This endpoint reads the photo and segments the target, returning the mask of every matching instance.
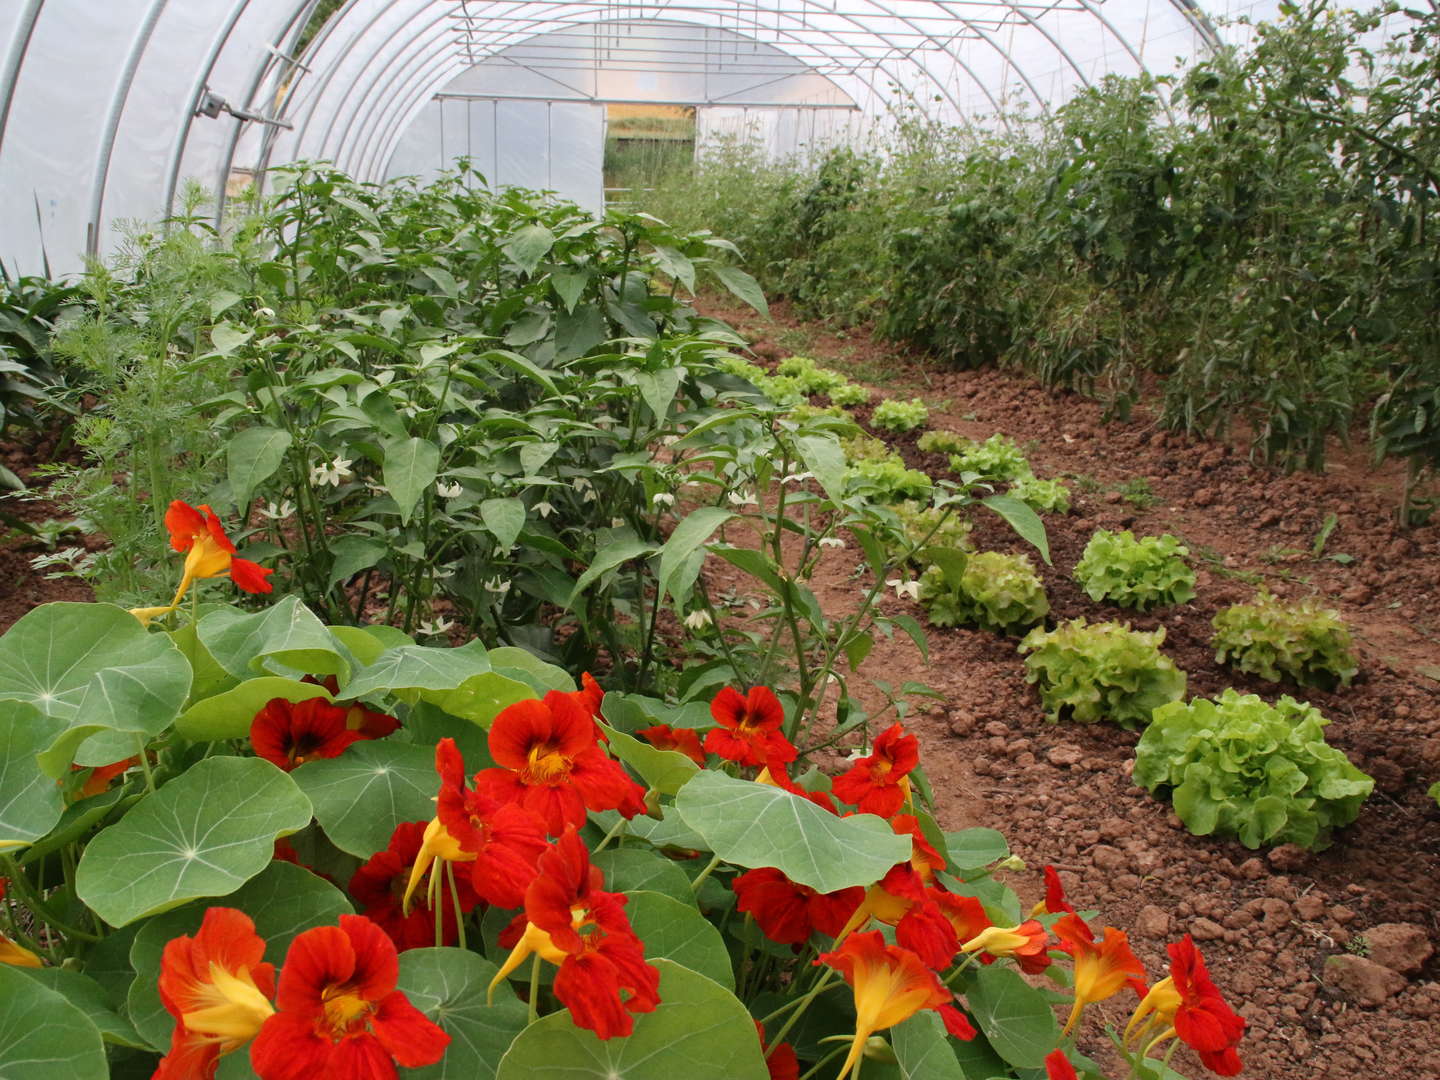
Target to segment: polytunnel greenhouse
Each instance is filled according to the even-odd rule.
[[[1440,3],[1354,8],[1312,0],[0,0],[0,1079],[74,1080],[1405,1080],[1440,1076]]]
[[[164,217],[187,179],[219,192],[291,160],[326,160],[360,180],[436,173],[464,155],[495,182],[555,190],[594,210],[599,206],[606,103],[657,103],[694,107],[702,131],[755,123],[775,156],[852,137],[907,99],[944,123],[994,117],[1021,103],[1045,110],[1110,74],[1164,73],[1218,41],[1211,15],[1269,14],[1268,3],[1204,10],[1183,0],[1039,3],[883,2],[674,4],[485,3],[468,0],[356,0],[338,5],[282,0],[210,2],[14,0],[1,15],[0,190],[4,200],[3,259],[28,272],[46,251],[58,268],[112,248],[115,222]],[[315,29],[317,6],[334,11]]]

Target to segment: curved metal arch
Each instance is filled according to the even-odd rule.
[[[169,0],[152,0],[138,31],[132,41],[103,125],[92,183],[87,222],[86,253],[91,258],[98,256],[99,250],[101,216],[115,140],[136,74],[156,25]]]
[[[243,122],[237,120],[229,138],[226,151],[222,156],[217,178],[214,222],[217,228],[222,225],[227,201],[227,181],[234,165],[234,158],[244,126]],[[289,18],[281,24],[281,30],[272,44],[274,50],[279,51],[287,36],[293,35],[296,40],[304,28],[304,14],[313,10],[319,0],[298,0]],[[266,56],[257,64],[246,92],[245,103],[250,104],[261,88],[273,58]],[[263,187],[265,172],[264,163],[268,160],[262,143],[262,153],[256,167],[254,181],[257,186]]]
[[[179,181],[179,174],[201,97],[217,62],[237,24],[249,8],[253,0],[238,0],[213,40],[192,84],[188,107],[171,148],[165,173],[166,179],[164,202],[164,214],[167,219],[173,214],[175,196]]]
[[[785,18],[802,23],[805,15],[777,12],[772,46],[815,69],[813,55],[833,46],[835,53],[852,55],[856,69],[846,74],[871,94],[868,112],[883,105],[887,95],[876,86],[876,74],[862,74],[865,68],[913,94],[920,89],[913,80],[931,84],[959,118],[968,114],[951,87],[925,60],[914,55],[926,45],[905,45],[864,20],[887,17],[917,39],[943,53],[952,70],[981,92],[1003,122],[1008,124],[992,91],[954,47],[960,35],[942,39],[906,15],[886,11],[884,3],[874,3],[874,14],[860,14],[827,8],[816,0],[803,0],[804,6],[822,17],[842,20],[860,41],[867,38],[887,48],[889,54],[873,58],[823,25],[805,25],[798,31],[780,25]],[[453,67],[463,71],[467,63],[417,63],[413,52],[381,81],[375,75],[353,109],[345,110],[342,144],[354,133],[362,145],[348,157],[371,169],[378,168],[403,130],[396,132],[396,118],[414,119],[409,114],[437,84],[433,80]],[[523,18],[518,14],[529,5],[519,0],[511,5],[493,4],[475,19],[495,18],[504,26],[486,42],[487,55],[525,37],[527,28],[537,33],[574,25],[592,25],[605,20],[585,17],[605,10],[602,6],[579,3],[563,14],[548,11],[544,17]],[[305,119],[293,141],[297,150],[306,143],[315,114],[340,68],[380,20],[404,0],[391,0],[376,10],[321,76],[304,103]],[[956,10],[953,2],[934,0],[936,9],[965,27],[968,39],[987,45],[1025,86],[1042,110],[1049,109],[1049,99],[1039,91],[1027,69],[1016,63],[1012,52],[996,39],[994,33]],[[1037,33],[1085,87],[1093,82],[1067,48],[1024,5],[1002,1],[996,5],[1019,19],[1028,32]],[[1139,70],[1147,70],[1143,57],[1091,0],[1075,0],[1132,59]],[[1169,6],[1194,28],[1208,46],[1217,40],[1212,26],[1191,0],[1169,0]],[[310,48],[313,56],[342,24],[360,0],[350,0],[335,14]],[[384,94],[398,84],[402,88],[391,103],[382,105],[373,119],[363,113],[363,103],[371,99],[378,86]],[[454,15],[454,9],[433,5],[438,11],[420,32],[411,35],[407,47]],[[320,145],[327,148],[342,113],[338,109],[331,117]],[[741,9],[769,13],[757,0],[748,0]],[[392,51],[382,67],[392,69],[400,59]],[[421,48],[444,44],[437,34]],[[747,37],[745,30],[737,26],[731,31]],[[429,4],[414,13],[422,17]],[[441,47],[430,53],[432,57],[444,51]],[[715,25],[697,20],[694,25]],[[806,56],[796,56],[797,46]]]
[[[332,66],[332,70],[344,62],[348,57],[349,53],[362,37],[371,30],[377,21],[385,14],[389,12],[399,0],[391,0],[391,2],[377,12],[375,16],[367,25],[366,29],[352,39],[345,53],[338,57]],[[576,25],[592,25],[601,20],[587,19],[581,19],[570,17],[560,24],[561,26]],[[878,91],[870,80],[861,78],[868,87],[873,95],[879,100],[883,100],[883,96]],[[444,17],[443,15],[432,20],[427,24],[427,28],[432,28]],[[522,0],[510,10],[526,6],[524,0]],[[543,21],[551,23],[558,21],[557,17],[553,16],[551,18]],[[308,130],[297,139],[297,145],[303,141],[304,134],[308,133]],[[833,40],[833,36],[824,31],[819,31],[822,33]],[[432,92],[436,84],[432,82],[429,87],[430,92]],[[514,31],[506,30],[506,36],[513,34]],[[307,116],[306,128],[308,129],[308,124],[311,117]],[[583,10],[586,5],[575,5]],[[539,22],[536,20],[528,20],[532,24]],[[317,90],[317,106],[320,92]],[[798,57],[797,62],[804,63]],[[333,127],[334,118],[332,116],[332,122],[331,126]],[[854,25],[853,20],[846,19]],[[694,25],[707,25],[705,24],[697,23]],[[462,71],[464,66],[469,66],[469,64],[462,65]],[[322,150],[325,144],[322,141]],[[532,34],[526,38],[535,36]],[[312,114],[315,106],[312,106]],[[794,37],[794,34],[788,36]],[[425,93],[422,91],[421,96]]]
[[[45,0],[27,0],[27,7],[18,20],[12,45],[6,56],[4,68],[0,73],[0,147],[3,147],[5,131],[8,125],[11,104],[27,50]]]

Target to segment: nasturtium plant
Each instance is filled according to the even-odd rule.
[[[1127,625],[1109,622],[1092,624],[1077,618],[1049,630],[1037,626],[1018,645],[1025,659],[1027,681],[1036,684],[1050,722],[1069,720],[1086,723],[1108,720],[1128,729],[1149,724],[1153,709],[1184,697],[1187,677],[1159,648],[1166,636],[1163,626],[1151,632],[1134,631]]]
[[[1328,745],[1323,732],[1329,721],[1312,706],[1283,695],[1273,706],[1256,696],[1226,689],[1217,701],[1198,697],[1188,703],[1174,702],[1159,707],[1136,748],[1134,780],[1152,791],[1168,787],[1177,815],[1196,835],[1234,835],[1248,848],[1288,843],[1314,849],[1329,846],[1332,830],[1354,821],[1375,782],[1355,767],[1341,750]]]
[[[1299,684],[1330,690],[1347,685],[1358,671],[1350,634],[1338,612],[1322,606],[1313,598],[1290,604],[1263,590],[1251,603],[1233,605],[1218,612],[1211,622],[1215,632],[1211,642],[1216,651],[1216,661],[1275,682],[1288,678]]]
[[[952,470],[962,474],[971,473],[1000,481],[1014,481],[1031,474],[1031,466],[1021,450],[1007,435],[997,432],[983,442],[971,445],[951,455],[949,463]]]
[[[1130,530],[1117,533],[1101,529],[1093,534],[1075,568],[1075,578],[1092,600],[1109,602],[1139,610],[1185,603],[1194,597],[1195,574],[1185,560],[1190,552],[1171,534],[1136,538]]]
[[[1053,479],[1044,479],[1033,476],[1021,476],[1009,485],[1008,494],[1024,502],[1038,512],[1068,513],[1071,505],[1071,494],[1069,488],[1061,481]]]
[[[883,430],[898,433],[908,432],[924,426],[928,422],[929,412],[928,408],[920,398],[914,398],[907,402],[896,399],[888,399],[875,406],[871,416],[872,425]]]
[[[919,596],[930,622],[937,626],[974,626],[1003,633],[1019,633],[1044,620],[1050,609],[1043,586],[1027,556],[990,552],[969,554],[953,551],[922,553],[937,560],[921,574]]]

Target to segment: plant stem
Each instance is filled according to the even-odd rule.
[[[695,879],[691,883],[691,887],[692,893],[697,893],[705,881],[722,861],[720,855],[715,855]]]
[[[532,965],[528,1006],[528,1023],[534,1023],[538,1018],[538,1006],[539,980],[541,960],[540,954],[536,953],[533,958]]]
[[[455,875],[453,862],[445,860],[445,869],[450,895],[456,920],[458,937],[458,947],[462,950],[466,948],[466,937],[464,923],[464,914],[461,907]]]
[[[148,759],[147,743],[143,735],[137,732],[135,736],[139,752],[138,757],[144,776],[148,793],[154,793],[156,789],[153,772]]]

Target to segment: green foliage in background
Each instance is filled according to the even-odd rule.
[[[696,165],[665,180],[650,196],[652,208],[689,228],[708,227],[736,240],[760,282],[807,313],[846,323],[874,320],[881,333],[926,350],[940,362],[968,368],[997,363],[1024,367],[1048,384],[1094,395],[1121,416],[1153,385],[1164,426],[1198,434],[1248,433],[1258,455],[1289,468],[1320,468],[1330,444],[1369,414],[1374,451],[1409,462],[1404,514],[1419,521],[1425,476],[1440,466],[1440,234],[1431,221],[1440,191],[1440,9],[1387,7],[1390,44],[1372,53],[1379,12],[1359,13],[1313,0],[1283,7],[1275,22],[1257,24],[1243,46],[1223,46],[1166,78],[1108,76],[1045,117],[1012,115],[1004,133],[946,128],[901,108],[894,137],[874,152],[842,149],[804,161],[772,163],[743,142],[712,146]]]

